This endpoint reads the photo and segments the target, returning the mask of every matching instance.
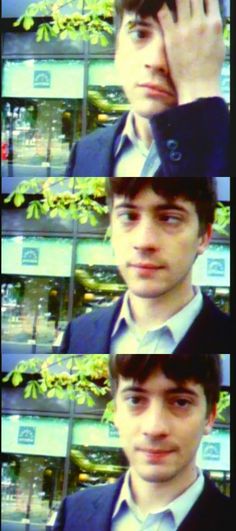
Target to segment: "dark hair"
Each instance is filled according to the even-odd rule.
[[[186,354],[166,355],[144,355],[140,354],[134,355],[111,355],[109,359],[109,369],[112,392],[115,397],[118,386],[119,377],[132,378],[141,383],[145,382],[155,369],[160,368],[166,377],[175,381],[175,382],[182,383],[188,380],[192,380],[199,384],[203,387],[207,403],[207,409],[209,414],[214,404],[218,403],[220,392],[220,387],[222,379],[222,371],[220,355],[212,354],[206,354],[190,355]]]
[[[108,205],[112,207],[114,195],[124,195],[132,200],[144,187],[151,187],[155,193],[167,198],[182,197],[194,203],[195,205],[199,220],[201,233],[205,231],[208,224],[212,224],[214,221],[217,198],[216,179],[213,177],[169,177],[137,178],[133,177],[127,178],[125,177],[121,178],[111,177],[106,180],[106,188],[108,199]]]
[[[157,12],[165,2],[169,8],[174,12],[176,12],[176,0],[115,0],[115,8],[116,16],[118,20],[118,26],[119,26],[124,15],[124,11],[128,11],[135,12],[141,16],[145,17],[146,16],[151,16],[155,17]],[[220,10],[222,19],[224,20],[226,16],[226,9],[225,0],[219,0]]]
[[[155,16],[157,12],[165,2],[171,10],[176,10],[176,5],[175,0],[115,0],[115,9],[118,16],[122,18],[125,11],[132,11],[143,16]]]

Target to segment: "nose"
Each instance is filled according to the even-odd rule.
[[[145,414],[142,423],[142,427],[143,435],[151,440],[158,439],[166,438],[170,433],[170,429],[168,415],[163,405],[158,405],[154,403],[149,406],[149,410],[144,412]]]
[[[151,70],[158,71],[167,76],[169,72],[168,68],[168,64],[166,55],[164,42],[163,37],[160,30],[146,45],[143,50],[144,55],[143,59],[145,68]]]
[[[157,227],[154,221],[148,220],[142,220],[138,225],[135,232],[134,237],[133,246],[135,250],[150,252],[154,252],[158,251],[160,244],[160,239],[158,236],[158,232]]]

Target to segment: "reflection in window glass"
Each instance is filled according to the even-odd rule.
[[[109,305],[116,301],[126,288],[125,284],[115,264],[110,242],[98,239],[92,239],[86,238],[78,242],[77,251],[77,258],[75,272],[74,316],[89,312],[96,308]]]
[[[99,127],[104,127],[113,123],[125,111],[129,110],[129,105],[121,87],[116,79],[115,72],[114,60],[98,59],[100,60],[91,60],[89,64],[88,100],[87,121],[88,132],[89,132]]]
[[[3,175],[36,176],[58,175],[63,174],[72,144],[75,138],[79,138],[81,134],[82,121],[81,112],[83,96],[83,82],[84,68],[83,61],[67,60],[50,60],[5,61],[3,71],[3,95],[5,96],[3,105],[2,154]]]
[[[67,323],[69,280],[70,280],[72,243],[70,239],[64,238],[56,238],[30,237],[17,236],[3,238],[2,285],[2,340],[7,351],[12,351],[22,344],[29,347],[34,344],[46,352],[50,352],[52,345],[62,333]]]
[[[74,422],[72,446],[71,451],[71,462],[69,484],[69,491],[74,492],[78,489],[82,490],[90,486],[96,486],[100,484],[113,483],[127,470],[128,466],[127,460],[122,450],[118,434],[114,426],[94,419],[79,419]]]
[[[64,465],[68,433],[68,420],[62,419],[33,416],[8,415],[3,417],[3,433],[2,444],[3,448],[2,461],[2,518],[9,523],[22,522],[27,517],[31,523],[44,524],[38,528],[43,531],[52,511],[59,506],[62,495]]]

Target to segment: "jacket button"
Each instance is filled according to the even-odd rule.
[[[182,154],[180,152],[176,151],[171,151],[169,156],[171,161],[176,162],[180,161],[182,158]]]
[[[177,141],[173,139],[168,139],[170,140],[167,140],[166,144],[167,148],[171,151],[175,150],[178,146],[178,142]]]

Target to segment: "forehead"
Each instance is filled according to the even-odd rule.
[[[157,208],[160,206],[175,206],[187,211],[192,212],[197,211],[194,203],[186,198],[182,195],[174,196],[165,196],[160,193],[156,193],[151,187],[146,187],[139,190],[134,197],[125,196],[127,195],[114,194],[113,201],[113,208],[117,208],[123,205],[129,205],[135,207],[144,209],[147,208]]]
[[[176,381],[175,379],[167,377],[162,370],[158,367],[148,376],[144,382],[140,382],[140,381],[134,378],[126,378],[120,375],[118,381],[118,388],[117,390],[118,394],[122,395],[130,391],[138,392],[150,395],[160,395],[173,393],[178,392],[188,392],[194,396],[199,397],[204,397],[204,391],[203,386],[192,378],[185,380],[180,380]]]
[[[144,15],[146,16],[137,13],[133,11],[125,11],[123,17],[122,16],[121,28],[126,30],[130,30],[130,26],[135,23],[144,25],[151,28],[155,28],[159,27],[159,23],[157,18],[151,15]]]

